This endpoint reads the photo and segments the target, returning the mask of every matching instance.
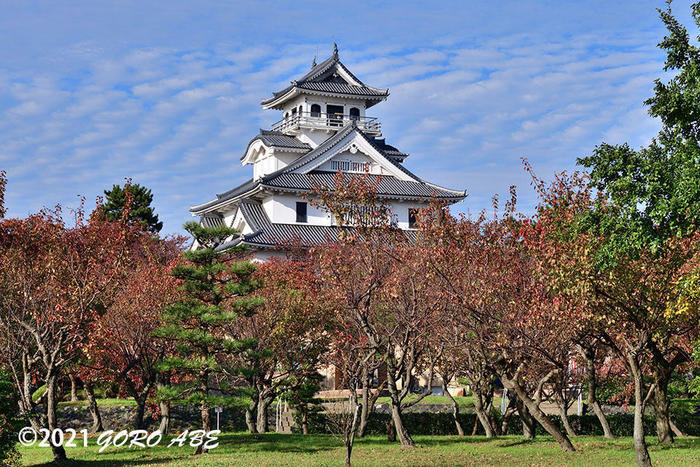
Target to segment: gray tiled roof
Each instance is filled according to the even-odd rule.
[[[385,197],[416,198],[431,198],[435,197],[448,200],[459,200],[465,197],[466,193],[462,191],[451,190],[432,185],[424,181],[407,169],[400,162],[399,157],[392,156],[391,151],[397,148],[387,145],[384,141],[368,137],[352,122],[312,150],[302,156],[291,164],[258,180],[250,180],[226,192],[217,195],[216,199],[203,204],[191,207],[190,211],[199,212],[246,194],[255,190],[265,188],[276,190],[309,190],[312,186],[308,174],[291,173],[294,171],[325,156],[330,157],[329,152],[341,142],[346,136],[355,131],[364,138],[389,160],[392,164],[411,177],[415,181],[403,181],[391,176],[383,176],[378,182],[378,195]],[[315,176],[328,178],[327,184],[333,182],[333,173],[324,172],[318,172]]]
[[[352,95],[367,97],[375,96],[383,98],[387,95],[387,91],[365,86],[357,86],[345,83],[329,82],[305,82],[307,83],[297,84],[297,88],[324,93],[328,93]]]
[[[305,143],[296,138],[277,131],[265,130],[260,130],[260,134],[253,139],[253,141],[259,139],[267,146],[279,148],[286,148],[303,150],[307,151],[311,150],[311,146],[307,143]]]
[[[366,177],[368,183],[375,187],[380,197],[387,197],[416,198],[461,199],[465,196],[462,191],[449,190],[422,182],[401,180],[395,177],[386,175],[382,176],[370,174],[365,175],[357,174],[343,174],[347,178]],[[282,174],[269,181],[265,182],[265,186],[279,188],[292,191],[310,190],[317,186],[322,186],[335,190],[335,180],[336,174],[332,172],[313,171],[307,174],[295,173]]]
[[[244,237],[244,242],[248,244],[266,246],[283,245],[290,242],[299,241],[302,246],[311,246],[329,241],[337,241],[339,227],[329,226],[320,226],[305,224],[284,224],[272,223],[264,211],[260,203],[250,200],[245,200],[240,203],[241,212],[246,221],[255,232]]]
[[[344,127],[334,135],[327,139],[311,151],[307,153],[291,164],[275,172],[264,177],[263,180],[269,180],[277,176],[282,173],[290,172],[299,168],[317,159],[330,151],[347,136],[354,131],[360,132],[355,121],[350,121],[352,122]]]
[[[210,213],[200,217],[200,222],[202,226],[207,227],[218,227],[224,225],[223,217],[221,215],[214,213]]]
[[[384,138],[368,138],[368,140],[375,148],[386,156],[396,158],[403,160],[409,155],[399,150],[395,147],[387,144]]]
[[[337,241],[341,227],[333,226],[322,226],[306,224],[293,224],[271,223],[260,203],[250,200],[245,200],[240,203],[241,211],[246,220],[255,232],[243,237],[243,243],[254,246],[269,247],[282,246],[294,243],[304,247],[309,247],[331,241]],[[410,239],[415,238],[415,232],[405,230],[404,234]]]
[[[388,96],[388,90],[374,88],[366,85],[355,76],[350,71],[339,59],[336,52],[331,57],[320,63],[312,67],[312,69],[302,77],[297,80],[293,81],[291,85],[280,91],[274,92],[272,97],[263,100],[262,105],[269,104],[295,89],[305,90],[313,92],[350,95],[364,98],[373,101],[377,101],[382,100]],[[347,83],[343,81],[330,76],[330,70],[335,67],[340,68],[349,75],[356,84]]]

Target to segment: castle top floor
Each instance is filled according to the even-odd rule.
[[[263,108],[281,110],[283,115],[281,120],[272,125],[271,130],[278,131],[292,135],[297,135],[302,132],[318,130],[336,131],[354,120],[363,131],[376,136],[381,135],[381,124],[377,119],[366,115],[366,110],[379,102],[386,100],[389,94],[388,89],[379,89],[366,85],[348,70],[339,59],[337,47],[334,43],[334,52],[329,58],[318,64],[314,60],[311,70],[301,78],[292,81],[290,85],[283,90],[273,93],[273,96],[262,101]]]

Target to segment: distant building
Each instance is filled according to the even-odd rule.
[[[262,101],[263,108],[282,111],[282,118],[268,130],[263,130],[251,140],[241,160],[243,165],[253,164],[253,177],[238,187],[217,195],[215,199],[189,208],[192,215],[199,216],[202,225],[219,225],[223,223],[238,230],[242,234],[221,247],[227,247],[242,242],[252,249],[256,259],[263,260],[280,253],[278,247],[294,240],[307,247],[336,237],[335,221],[328,212],[308,204],[302,195],[310,191],[316,183],[333,188],[335,174],[339,171],[355,176],[368,173],[369,181],[376,184],[377,194],[392,211],[392,220],[402,229],[413,229],[415,220],[414,210],[426,207],[434,197],[452,204],[465,198],[465,191],[447,189],[422,180],[403,166],[407,154],[388,144],[382,136],[380,121],[366,115],[367,109],[387,99],[389,91],[367,86],[348,70],[340,60],[335,45],[332,57],[318,64],[314,62],[309,72],[269,98]]]

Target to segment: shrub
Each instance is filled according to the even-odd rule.
[[[13,383],[7,374],[4,370],[0,370],[0,464],[7,465],[21,465],[21,458],[18,452],[15,448],[18,440],[18,431],[23,426],[23,421],[18,414],[18,400],[15,392]]]
[[[405,426],[411,434],[422,435],[458,435],[451,413],[424,413],[406,413],[402,415]],[[604,435],[596,415],[586,415],[580,416],[574,415],[569,417],[570,423],[579,435]],[[612,432],[618,436],[632,436],[633,430],[633,414],[623,414],[609,415],[608,419]],[[680,429],[690,435],[696,436],[700,435],[700,417],[687,413],[679,413],[674,415],[674,421]],[[367,428],[367,435],[386,435],[386,423],[391,421],[391,415],[383,413],[372,413]],[[309,433],[326,433],[325,415],[321,412],[309,417]],[[522,425],[518,415],[513,415],[508,424],[508,434],[522,434]],[[459,414],[459,419],[466,432],[470,433],[476,419],[474,414]],[[644,420],[646,433],[650,435],[656,432],[655,420],[653,416],[647,416]],[[559,417],[551,416],[549,417],[562,428]],[[546,434],[542,427],[538,425],[537,434],[542,435]],[[483,429],[479,424],[477,434],[483,435]]]

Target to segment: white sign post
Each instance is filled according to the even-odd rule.
[[[220,413],[222,413],[223,409],[222,407],[217,407],[215,408],[216,418],[216,428],[218,432],[220,429]]]

